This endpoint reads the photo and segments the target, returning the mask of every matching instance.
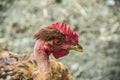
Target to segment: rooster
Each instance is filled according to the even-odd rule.
[[[57,22],[51,25],[52,26],[45,27],[39,30],[34,36],[34,37],[36,40],[34,47],[34,54],[29,55],[25,54],[16,54],[9,51],[0,51],[0,80],[73,80],[72,76],[69,73],[67,69],[62,63],[58,62],[55,61],[49,58],[50,55],[52,55],[57,59],[61,57],[65,56],[70,53],[68,52],[71,50],[75,50],[81,52],[82,52],[83,49],[82,48],[78,43],[78,35],[68,27],[66,25],[64,22],[60,24]]]

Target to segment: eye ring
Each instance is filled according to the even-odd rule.
[[[61,43],[60,39],[59,41],[58,39],[56,42],[55,40],[55,44],[60,45]]]

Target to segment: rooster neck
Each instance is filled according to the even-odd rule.
[[[36,57],[34,57],[37,63],[39,70],[39,72],[44,73],[42,75],[45,77],[51,72],[50,63],[49,57],[44,51],[40,50],[39,53],[35,53],[34,56]],[[43,80],[44,80],[44,79],[43,78]]]
[[[43,47],[44,45],[44,41],[37,40],[34,47],[34,56],[36,57],[34,57],[38,65],[38,66],[45,74],[49,72],[50,68],[50,64],[49,57],[48,53],[45,52]]]
[[[43,71],[43,72],[47,72],[47,70],[50,66],[49,60],[49,56],[47,54],[42,51],[38,52],[40,53],[35,53],[35,57],[34,57],[38,65]]]

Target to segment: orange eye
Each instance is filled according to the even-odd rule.
[[[58,40],[54,42],[56,43],[54,44],[60,45],[62,42]]]

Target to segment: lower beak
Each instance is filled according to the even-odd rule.
[[[77,44],[78,45],[73,45],[69,48],[72,50],[78,51],[79,52],[83,52],[83,49],[81,45]]]

